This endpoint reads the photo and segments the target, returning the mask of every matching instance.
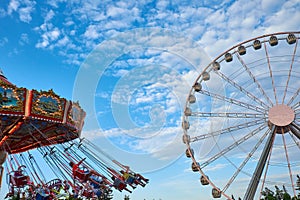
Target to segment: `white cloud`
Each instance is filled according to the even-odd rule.
[[[265,12],[269,13],[273,13],[281,9],[283,5],[286,1],[284,0],[262,0],[261,2],[262,10]]]
[[[99,37],[99,34],[97,30],[97,26],[93,25],[89,25],[86,30],[84,34],[84,36],[88,39],[95,39]]]
[[[38,48],[43,48],[50,47],[52,48],[56,45],[51,45],[51,42],[55,41],[59,38],[60,34],[61,34],[59,29],[56,27],[51,30],[49,30],[43,33],[42,38],[42,40],[37,43],[36,46]],[[44,28],[44,26],[42,26],[41,30],[45,29]]]
[[[34,8],[30,6],[28,7],[20,8],[19,11],[20,19],[21,21],[29,23],[32,19],[31,14],[31,13],[34,9]]]
[[[5,9],[4,8],[0,8],[0,16],[1,18],[6,16],[7,14]]]
[[[77,33],[76,32],[75,30],[71,30],[70,33],[71,36],[73,36]]]
[[[214,165],[211,166],[211,165],[205,168],[205,172],[218,171],[223,170],[221,169],[227,168],[225,167],[229,165],[228,164],[224,164],[221,163]]]
[[[141,152],[146,153],[157,159],[162,160],[173,160],[178,158],[183,153],[185,148],[181,140],[181,127],[165,127],[158,131],[157,132],[156,128],[152,129],[156,132],[151,132],[150,128],[148,134],[145,128],[137,128],[125,130],[126,129],[114,128],[100,131],[100,130],[85,131],[82,135],[90,140],[96,140],[100,137],[106,137],[110,139],[120,141],[115,145],[121,145],[117,148],[123,148],[122,145],[126,144],[125,146],[133,152]]]
[[[178,1],[170,3],[169,1],[160,1],[150,6],[145,2],[119,2],[111,3],[96,1],[69,1],[62,0],[58,1],[47,1],[53,7],[45,16],[45,22],[52,25],[51,21],[55,18],[54,13],[56,13],[61,4],[68,4],[67,9],[63,13],[66,17],[61,31],[67,33],[71,36],[81,35],[82,40],[75,37],[69,38],[70,41],[78,46],[84,46],[84,52],[89,52],[104,39],[112,37],[125,30],[125,31],[141,24],[145,27],[159,26],[176,31],[199,41],[210,55],[214,56],[220,53],[220,49],[225,49],[243,40],[262,34],[273,31],[286,30],[294,30],[298,28],[296,22],[299,15],[297,1],[286,1],[281,0],[273,1],[266,0],[262,1],[248,1],[244,0],[232,2],[226,1],[221,2],[217,1],[201,2],[195,2],[188,4]],[[31,20],[30,13],[33,7],[20,3],[20,1],[12,0],[9,5],[9,13],[19,10],[22,7],[29,7],[23,11],[22,20],[28,22]],[[156,42],[164,42],[163,37],[162,40],[156,40]],[[40,41],[40,43],[47,43],[47,41]],[[76,52],[81,55],[83,52]],[[26,1],[28,5],[30,1]]]
[[[34,10],[35,10],[35,6],[36,2],[34,1],[29,0],[21,1],[15,0],[11,0],[8,6],[7,11],[8,15],[10,15],[14,12],[17,12],[19,15],[19,19],[23,22],[30,23],[32,19],[31,15]]]
[[[58,38],[60,34],[60,30],[57,28],[55,28],[52,30],[47,34],[49,39],[52,40],[57,40],[57,38]]]
[[[295,31],[299,29],[299,27],[295,26],[295,20],[296,20],[300,17],[300,13],[299,11],[300,5],[296,3],[298,2],[296,1],[289,1],[284,3],[281,10],[279,10],[272,15],[267,18],[265,23],[267,25],[265,30],[267,33],[284,31],[295,30]]]
[[[12,12],[17,11],[17,10],[20,5],[19,1],[17,0],[11,0],[8,6],[8,7],[7,11],[10,16],[12,13]]]
[[[44,19],[45,22],[47,22],[51,20],[55,15],[54,11],[52,10],[50,10],[46,15],[46,17]]]
[[[0,40],[0,47],[4,46],[7,42],[8,44],[8,38],[6,37],[2,38]]]
[[[65,2],[67,2],[67,0],[47,0],[47,3],[52,6],[56,8],[58,8],[59,4]]]
[[[28,34],[24,33],[22,33],[19,41],[19,44],[23,45],[28,44],[29,44],[29,41]]]
[[[296,17],[300,17],[298,11],[300,7],[297,1],[272,1],[272,6],[268,0],[264,1],[236,1],[226,10],[223,8],[211,14],[206,20],[210,25],[200,40],[200,43],[204,45],[207,52],[211,55],[216,56],[230,47],[241,41],[264,34],[282,31],[297,30],[298,26],[296,23]]]
[[[57,42],[57,46],[62,47],[66,47],[67,45],[70,41],[68,37],[66,36],[64,37]]]

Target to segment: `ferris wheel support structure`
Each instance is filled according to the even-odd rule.
[[[245,194],[244,200],[253,200],[262,174],[272,147],[272,144],[274,140],[276,132],[275,131],[275,126],[273,125],[267,141],[261,156],[256,168],[249,185]]]

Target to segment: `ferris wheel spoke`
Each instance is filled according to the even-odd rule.
[[[267,47],[266,42],[264,42],[264,47],[266,55],[268,65],[271,81],[272,79],[272,86],[275,99],[276,103],[277,104],[278,104],[278,100],[277,97],[275,84],[272,70],[270,60],[270,56],[269,58]]]
[[[293,125],[299,132],[300,130],[300,126],[294,122],[292,122],[291,125]]]
[[[232,104],[238,105],[238,106],[246,108],[252,110],[262,113],[265,113],[266,110],[260,107],[255,106],[244,102],[240,101],[237,100],[232,98],[226,97],[225,96],[210,92],[206,90],[200,90],[199,93],[201,93],[205,95],[210,96],[217,99],[228,102]]]
[[[212,157],[203,163],[201,165],[202,168],[206,167],[208,165],[219,158],[235,148],[236,147],[238,146],[249,139],[250,138],[255,135],[259,132],[265,128],[266,124],[264,122],[264,124],[252,131],[243,137],[236,141],[232,144],[226,148],[222,150],[218,153],[216,154]]]
[[[292,58],[289,71],[288,78],[286,82],[286,86],[284,91],[283,100],[282,98],[282,103],[284,103],[284,102],[288,88],[289,83],[290,79],[293,66],[295,58],[297,48],[298,42],[298,40],[296,40],[296,43],[294,49]]]
[[[271,151],[275,137],[276,133],[275,126],[272,126],[272,130],[265,145],[261,155],[258,163],[252,177],[249,185],[248,186],[244,199],[247,200],[253,200],[254,198],[255,193],[256,193],[259,182],[263,171],[267,161],[267,159]]]
[[[289,134],[292,139],[294,142],[298,147],[300,150],[300,140],[298,141],[296,141],[296,139],[293,133],[292,134],[290,130],[289,133]]]
[[[264,118],[260,119],[244,123],[239,124],[234,126],[227,127],[223,129],[208,133],[209,134],[205,134],[193,137],[190,138],[190,142],[194,142],[198,141],[212,137],[214,137],[223,134],[246,128],[248,128],[252,126],[258,125],[266,122]]]
[[[290,126],[289,124],[289,127],[294,136],[296,136],[300,141],[300,128],[296,123],[292,122]]]
[[[295,110],[297,108],[300,106],[300,102],[298,102],[292,106],[290,107]]]
[[[263,118],[267,117],[266,114],[249,113],[232,113],[234,112],[228,113],[220,113],[204,112],[194,112],[190,115],[192,116],[203,117],[219,117],[224,118],[222,117],[233,118]]]
[[[228,182],[225,186],[222,191],[225,192],[230,186],[237,176],[247,163],[258,148],[262,143],[264,139],[265,139],[268,134],[270,134],[270,131],[269,128],[259,140],[253,148],[249,153],[245,159],[241,164],[239,167]]]
[[[219,71],[215,71],[215,73],[221,77],[221,78],[229,83],[236,88],[242,92],[252,100],[253,100],[266,109],[268,109],[268,105],[267,105],[262,101],[254,95],[246,90],[241,86],[235,82]]]
[[[287,104],[289,106],[295,99],[299,94],[300,92],[300,88],[298,88],[298,89],[291,98]]]
[[[296,195],[295,188],[293,180],[291,166],[288,153],[287,148],[286,140],[285,139],[285,135],[283,129],[282,130],[282,135],[281,133],[283,142],[285,152],[286,160],[289,172],[289,174],[290,178],[293,191],[295,197]]]
[[[266,99],[271,106],[273,106],[273,103],[272,102],[264,90],[256,79],[256,78],[252,73],[251,71],[243,60],[240,55],[236,53],[236,55],[238,59],[249,75],[252,79],[254,83],[255,83],[265,99]]]

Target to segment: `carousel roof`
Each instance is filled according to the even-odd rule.
[[[54,93],[52,89],[48,91],[44,91],[30,90],[22,87],[18,87],[9,82],[1,70],[0,75],[0,149],[4,150],[10,154],[23,152],[32,149],[39,147],[61,143],[75,139],[79,137],[84,123],[85,113],[78,103],[67,100]]]

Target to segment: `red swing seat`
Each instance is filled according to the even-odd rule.
[[[116,189],[121,190],[125,189],[127,185],[126,184],[124,181],[119,178],[116,178],[114,181],[114,185]]]
[[[93,191],[89,190],[84,190],[82,194],[82,196],[86,197],[87,198],[92,198],[93,196]]]
[[[87,181],[89,178],[90,174],[86,172],[76,171],[74,173],[74,177],[78,179],[83,181]]]
[[[125,189],[127,185],[125,184],[127,183],[121,182],[120,182],[119,186],[117,187],[121,190]]]
[[[20,188],[25,187],[30,181],[30,180],[29,176],[21,175],[23,176],[16,176],[10,175],[10,184],[11,184],[15,187]]]

